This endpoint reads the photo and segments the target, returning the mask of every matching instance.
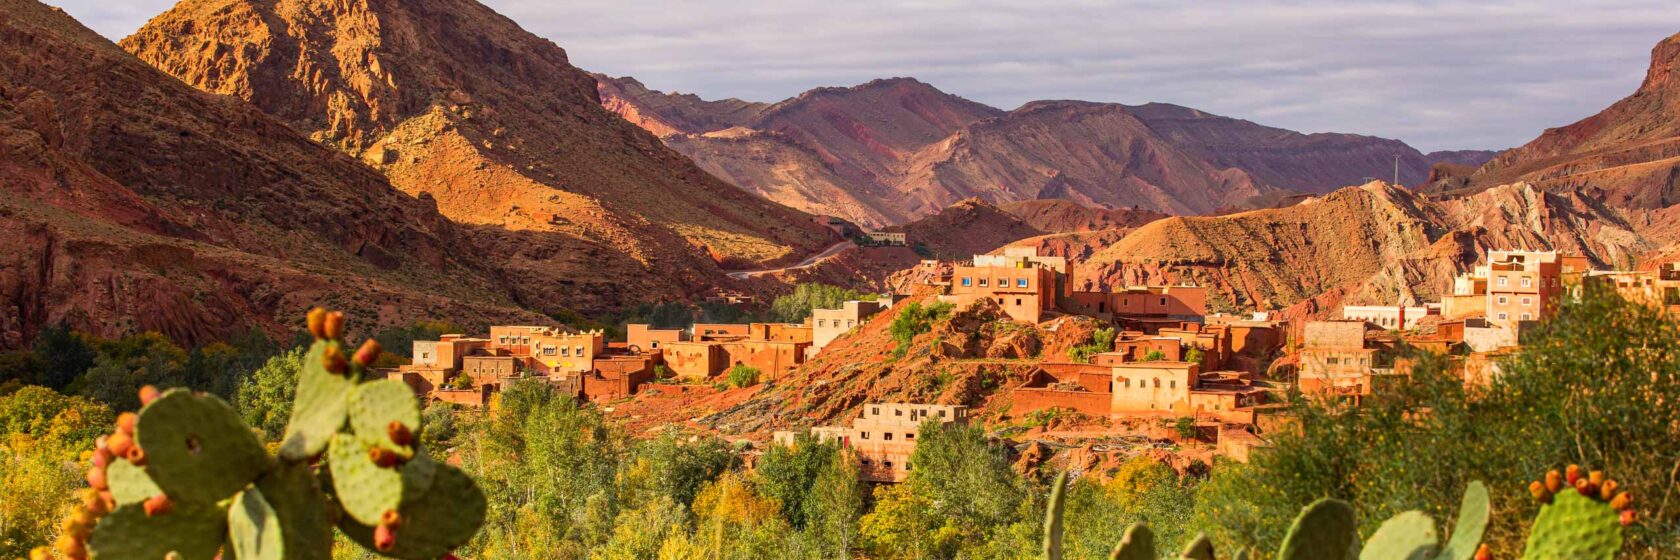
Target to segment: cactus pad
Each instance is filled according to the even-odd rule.
[[[1580,560],[1611,559],[1621,550],[1623,538],[1618,512],[1608,505],[1583,496],[1571,489],[1558,492],[1551,504],[1544,505],[1534,523],[1526,545],[1524,559],[1576,559]]]
[[[1204,534],[1199,533],[1195,539],[1187,546],[1181,554],[1181,560],[1216,560],[1214,547],[1211,540]]]
[[[1466,488],[1450,538],[1438,557],[1442,560],[1472,560],[1482,540],[1489,521],[1490,504],[1489,491],[1481,481],[1473,481]]]
[[[175,389],[164,393],[141,410],[136,429],[136,440],[145,451],[147,458],[145,470],[157,486],[177,502],[215,503],[229,497],[258,478],[273,462],[260,443],[231,407],[221,399],[211,396],[197,396],[185,390]]]
[[[184,560],[208,560],[214,558],[222,547],[226,533],[226,511],[208,503],[178,502],[170,513],[148,517],[140,504],[123,505],[102,518],[93,531],[88,543],[91,558],[111,560],[136,559],[160,559],[173,552]]]
[[[243,491],[236,496],[230,507],[228,517],[229,541],[235,557],[241,560],[279,560],[285,557],[283,522],[258,489],[253,487]]]
[[[320,454],[326,448],[334,434],[344,426],[348,412],[350,395],[355,386],[352,376],[335,374],[326,370],[322,361],[328,347],[344,350],[340,341],[316,340],[303,359],[292,412],[279,453],[282,459],[290,461],[303,461]]]
[[[1145,523],[1135,523],[1126,530],[1121,539],[1109,556],[1110,560],[1155,560],[1155,547],[1153,533]]]
[[[350,424],[355,433],[367,443],[380,445],[393,450],[400,450],[404,447],[391,440],[388,434],[388,427],[393,421],[403,423],[417,442],[421,419],[418,402],[412,389],[400,380],[387,379],[358,385],[351,395],[349,407]]]
[[[146,473],[144,469],[122,459],[113,459],[106,469],[107,483],[113,498],[118,505],[137,504],[163,492]]]
[[[1044,525],[1043,556],[1044,560],[1061,560],[1063,552],[1063,515],[1065,498],[1068,482],[1068,474],[1065,470],[1057,476],[1053,484],[1047,507]]]
[[[333,438],[329,451],[329,465],[335,493],[348,515],[365,525],[376,525],[384,511],[397,509],[401,504],[419,499],[434,485],[435,472],[440,468],[422,451],[401,466],[388,468],[378,466],[369,457],[370,446],[360,438],[347,434],[339,434]]]
[[[281,465],[258,481],[256,486],[285,529],[282,533],[285,558],[300,559],[331,557],[333,540],[330,505],[325,494],[321,491],[311,468],[299,464]]]
[[[398,559],[417,560],[437,558],[466,543],[476,532],[486,514],[486,498],[469,476],[454,467],[438,464],[435,480],[430,490],[420,499],[403,505],[399,510],[403,522],[397,531],[394,550],[382,553]],[[373,550],[373,529],[346,516],[340,519],[339,527],[349,538]]]
[[[1304,508],[1289,529],[1276,560],[1351,560],[1358,556],[1358,539],[1353,508],[1344,501],[1328,498],[1323,498]]]
[[[1424,512],[1414,510],[1401,513],[1385,521],[1367,541],[1363,550],[1359,556],[1360,560],[1428,560],[1433,558],[1439,541],[1434,520]]]

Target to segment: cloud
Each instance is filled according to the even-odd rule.
[[[1400,138],[1422,149],[1501,148],[1522,144],[1543,130],[1588,116],[1635,90],[1644,73],[1651,45],[1680,29],[1680,13],[1670,0],[1613,0],[1585,6],[1573,1],[1246,2],[1242,1],[942,0],[829,2],[810,0],[621,0],[615,1],[485,0],[498,11],[566,48],[576,65],[589,70],[636,77],[655,89],[691,92],[709,98],[733,97],[773,102],[813,87],[857,84],[877,77],[914,76],[952,93],[1006,109],[1037,99],[1078,99],[1132,103],[1162,101],[1307,132],[1352,132]],[[167,7],[168,1],[57,0],[72,14],[109,37],[122,36]]]

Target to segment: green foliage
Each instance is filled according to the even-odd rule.
[[[80,397],[65,396],[44,387],[26,385],[10,395],[0,396],[0,558],[26,557],[32,547],[49,544],[56,533],[58,521],[74,502],[72,490],[82,485],[81,472],[64,466],[79,460],[82,450],[91,448],[95,438],[111,425],[114,417],[107,407]]]
[[[772,321],[788,323],[799,323],[812,316],[813,309],[830,309],[837,308],[845,301],[862,299],[863,295],[853,290],[819,283],[802,283],[797,286],[793,293],[777,297],[772,301],[769,312],[769,317]]]
[[[882,556],[904,557],[917,554],[952,555],[956,550],[1005,549],[1034,546],[1038,539],[1037,516],[1023,482],[1011,469],[1004,449],[988,442],[980,426],[943,425],[931,420],[923,425],[910,463],[915,465],[904,485],[906,494],[877,494],[877,507],[861,521],[866,546]]]
[[[98,354],[95,348],[95,342],[83,334],[72,331],[66,326],[61,325],[44,329],[37,335],[33,348],[34,353],[40,361],[42,378],[38,384],[61,391],[93,367]]]
[[[1157,350],[1151,350],[1143,356],[1142,361],[1146,362],[1155,361],[1164,361],[1167,357],[1164,352]]]
[[[236,392],[235,405],[246,423],[261,430],[266,441],[279,441],[289,421],[302,365],[303,348],[295,348],[282,354],[272,357],[241,384]]]
[[[1102,328],[1094,331],[1089,342],[1071,347],[1068,351],[1068,358],[1075,363],[1090,363],[1095,354],[1114,351],[1114,341],[1117,334],[1114,328]]]
[[[1199,434],[1194,418],[1189,416],[1184,416],[1176,419],[1172,425],[1177,435],[1182,439],[1186,440],[1195,439]]]
[[[1204,352],[1200,347],[1192,346],[1186,353],[1184,357],[1184,361],[1190,363],[1200,363],[1204,357]]]
[[[401,357],[405,360],[412,360],[413,342],[418,341],[438,340],[441,335],[465,332],[459,326],[443,321],[420,321],[407,326],[385,328],[374,335],[373,339],[377,341],[385,351]]]
[[[176,387],[185,385],[187,380],[184,369],[188,354],[160,333],[148,332],[101,343],[94,367],[88,370],[85,376],[71,386],[82,395],[122,411],[140,408],[136,390],[142,386]]]
[[[732,387],[741,388],[757,384],[762,373],[758,369],[740,364],[737,364],[728,371],[727,378]]]
[[[807,525],[806,497],[811,491],[818,477],[833,461],[835,456],[839,454],[838,442],[820,442],[808,432],[803,432],[797,435],[792,446],[772,445],[759,460],[755,468],[755,482],[761,494],[779,504],[782,514],[793,527],[802,529]]]
[[[934,323],[948,318],[953,307],[950,303],[937,302],[924,306],[919,302],[905,305],[889,326],[889,332],[896,343],[895,356],[902,357],[915,337],[930,331]]]
[[[654,366],[654,377],[658,380],[668,380],[676,377],[673,371],[663,364],[659,364]]]

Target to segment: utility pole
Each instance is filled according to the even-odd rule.
[[[1399,186],[1400,185],[1398,177],[1398,167],[1400,158],[1400,154],[1395,154],[1394,159],[1394,186]]]

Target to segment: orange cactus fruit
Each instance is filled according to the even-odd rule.
[[[1571,464],[1566,469],[1566,480],[1571,487],[1576,486],[1577,482],[1582,476],[1582,471],[1580,465]]]
[[[343,338],[345,330],[345,315],[341,312],[337,311],[327,312],[324,322],[323,329],[326,336],[323,338],[338,340]]]
[[[328,311],[320,307],[315,307],[310,310],[306,317],[307,328],[313,337],[317,339],[326,339],[325,321]]]
[[[119,432],[112,435],[107,442],[107,449],[114,457],[126,457],[129,451],[134,445],[132,436]]]
[[[130,436],[134,436],[134,431],[137,423],[138,417],[134,412],[124,412],[119,414],[116,420],[116,428],[119,433],[124,433]]]
[[[147,499],[143,504],[143,508],[147,516],[149,517],[167,514],[173,510],[173,501],[164,494],[159,494]]]
[[[1596,497],[1597,491],[1597,487],[1589,480],[1585,478],[1581,478],[1576,481],[1575,488],[1581,495],[1590,498]]]
[[[86,553],[85,543],[80,539],[68,534],[61,534],[55,543],[55,547],[61,555],[70,558],[86,558]]]
[[[1474,556],[1474,560],[1491,560],[1492,557],[1490,549],[1488,545],[1484,543],[1479,546]]]
[[[388,423],[387,434],[393,443],[404,446],[410,446],[413,442],[413,435],[411,430],[400,421],[394,420]]]
[[[401,457],[394,451],[380,447],[376,447],[369,451],[370,460],[378,466],[382,468],[389,468],[397,466],[401,463]]]
[[[1534,481],[1530,483],[1529,490],[1534,499],[1541,502],[1549,502],[1552,494],[1548,490],[1545,485],[1538,481]]]
[[[92,468],[87,472],[86,477],[89,487],[99,490],[103,490],[107,489],[106,471],[102,468]]]
[[[139,391],[139,398],[143,406],[148,404],[161,395],[159,389],[151,385],[145,385]]]
[[[375,528],[374,535],[375,548],[382,552],[388,552],[394,548],[396,539],[395,530],[389,526],[381,524]]]
[[[382,351],[382,347],[376,340],[368,339],[362,344],[354,355],[353,360],[358,364],[364,367],[370,366],[378,357]]]
[[[394,529],[400,527],[402,521],[401,516],[396,510],[392,509],[382,513],[379,524],[381,525],[388,526]]]
[[[1545,479],[1545,486],[1548,491],[1555,494],[1563,488],[1563,475],[1555,469],[1548,472]]]
[[[1595,486],[1603,484],[1607,479],[1607,478],[1603,470],[1594,470],[1589,473],[1588,478]]]
[[[348,363],[345,357],[337,347],[328,347],[325,351],[322,356],[323,367],[331,373],[341,375],[347,373]]]
[[[53,556],[50,548],[45,546],[39,546],[32,549],[29,556],[30,560],[53,560]]]
[[[1618,482],[1612,479],[1604,481],[1599,487],[1599,498],[1604,501],[1610,501],[1616,494],[1619,486]]]
[[[81,494],[82,504],[84,509],[96,517],[102,516],[109,512],[104,500],[97,489],[89,488],[83,490]]]
[[[102,447],[95,449],[91,456],[91,461],[94,467],[99,468],[106,468],[114,457],[108,448]]]
[[[1635,522],[1637,517],[1633,509],[1627,509],[1620,512],[1620,523],[1624,526],[1630,526]]]
[[[142,448],[136,444],[137,445],[132,445],[125,457],[129,462],[137,466],[144,466],[146,463],[146,456]]]
[[[1624,491],[1617,494],[1610,500],[1610,504],[1613,509],[1620,510],[1626,510],[1632,507],[1633,501],[1633,494]]]

